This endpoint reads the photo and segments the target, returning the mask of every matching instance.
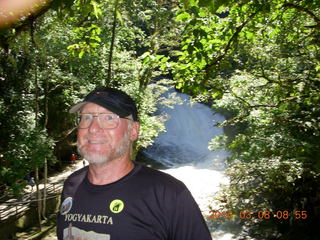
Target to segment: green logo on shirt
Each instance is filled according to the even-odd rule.
[[[111,202],[109,207],[111,212],[114,213],[120,213],[124,208],[124,204],[122,200],[116,199]]]

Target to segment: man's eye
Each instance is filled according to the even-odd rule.
[[[110,121],[114,119],[114,116],[110,115],[107,115],[103,117],[104,120],[109,121]]]
[[[83,120],[87,121],[92,119],[92,116],[90,115],[84,115],[83,118]]]

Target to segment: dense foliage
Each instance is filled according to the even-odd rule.
[[[186,23],[185,34],[182,41],[182,49],[179,53],[179,63],[173,63],[177,85],[183,90],[203,99],[212,100],[213,108],[226,110],[233,115],[222,125],[227,126],[234,125],[238,130],[236,136],[219,136],[211,142],[211,149],[226,147],[232,154],[230,158],[227,173],[230,178],[230,183],[220,194],[221,210],[231,210],[235,213],[246,210],[256,215],[259,211],[270,211],[272,215],[285,210],[290,213],[288,219],[248,220],[242,221],[250,235],[262,239],[315,239],[320,217],[320,151],[319,147],[320,137],[320,7],[319,1],[283,1],[279,0],[269,1],[185,1],[185,7],[176,18]],[[309,216],[305,219],[298,219],[294,212],[305,210]]]
[[[75,151],[75,116],[68,113],[68,109],[76,102],[81,100],[91,89],[102,85],[116,87],[127,91],[137,101],[141,122],[141,136],[135,147],[136,151],[151,144],[154,138],[159,132],[164,130],[163,117],[155,115],[156,105],[162,102],[161,94],[167,90],[168,83],[157,68],[157,60],[165,62],[168,49],[177,44],[173,37],[180,29],[174,26],[175,31],[168,31],[176,24],[174,20],[175,3],[165,3],[149,0],[133,1],[101,1],[89,0],[67,1],[54,0],[50,2],[41,10],[4,29],[0,29],[0,116],[1,122],[0,159],[1,164],[0,175],[0,184],[3,191],[13,191],[17,193],[27,182],[22,180],[28,172],[34,173],[35,168],[45,168],[45,158],[50,165],[59,164],[69,160],[71,153]],[[164,80],[151,83],[156,78]],[[40,180],[43,175],[40,170]]]

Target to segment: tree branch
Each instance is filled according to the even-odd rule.
[[[210,72],[211,67],[217,64],[226,56],[227,52],[231,49],[232,43],[236,41],[238,36],[242,30],[252,19],[257,13],[256,11],[255,13],[251,14],[246,21],[243,22],[240,26],[236,27],[235,32],[229,40],[224,49],[223,54],[222,54],[216,58],[210,63],[208,63],[205,67],[206,76],[202,82],[203,85],[205,85],[209,78]]]
[[[306,97],[309,95],[302,95],[298,96],[294,96],[286,98],[280,100],[276,103],[270,104],[262,104],[250,105],[250,108],[258,108],[262,107],[273,108],[279,107],[279,105],[285,102],[291,102],[297,100],[297,99]]]
[[[293,8],[298,10],[304,12],[314,19],[314,21],[318,24],[311,26],[307,26],[305,27],[311,28],[315,28],[320,29],[320,18],[317,17],[313,12],[306,8],[298,5],[296,5],[292,3],[285,3],[283,6],[283,7],[288,8]]]
[[[31,14],[25,19],[23,21],[19,22],[18,23],[7,27],[6,29],[10,29],[11,28],[15,29],[15,33],[14,36],[10,37],[10,39],[13,39],[17,37],[22,31],[26,30],[30,24],[30,22],[36,21],[37,19],[49,11],[52,7],[55,1],[52,0],[44,6],[39,10]],[[6,45],[2,43],[1,42],[1,48],[2,46],[5,50]],[[1,34],[0,36],[1,38]]]

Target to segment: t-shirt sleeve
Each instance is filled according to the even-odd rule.
[[[212,240],[211,236],[205,221],[197,204],[188,189],[184,189],[177,197],[177,200],[175,204],[175,209],[173,209],[172,224],[171,223],[172,228],[170,232],[171,237],[168,239],[177,240]]]

